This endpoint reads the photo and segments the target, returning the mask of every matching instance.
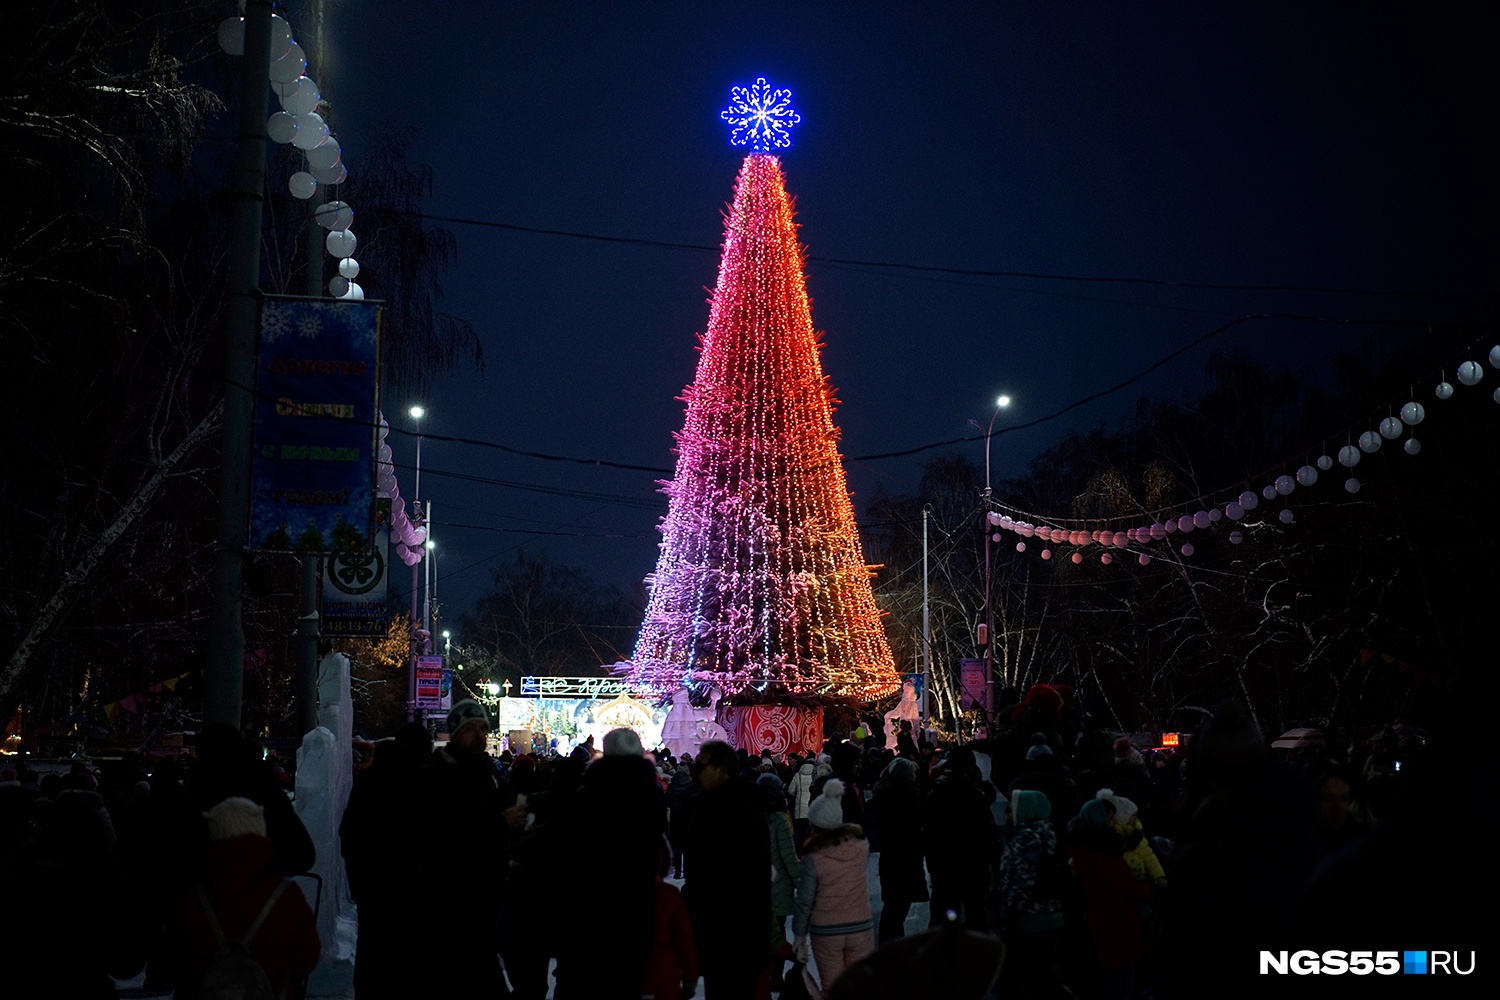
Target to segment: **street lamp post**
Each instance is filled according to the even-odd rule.
[[[436,561],[438,556],[435,540],[431,538],[430,503],[427,510],[429,535],[424,544],[425,556],[423,606],[423,629],[428,631],[430,636],[434,616],[434,606],[437,596]]]
[[[410,615],[410,630],[408,721],[415,721],[417,717],[417,685],[416,670],[419,653],[418,640],[418,570],[415,562],[411,568]],[[419,525],[426,523],[422,515],[420,495],[420,480],[422,440],[421,421],[426,414],[422,406],[412,406],[407,413],[413,419],[416,432],[416,458],[412,505],[413,521]]]
[[[985,620],[983,638],[986,686],[985,693],[985,713],[992,728],[995,708],[994,685],[994,661],[992,587],[992,534],[989,516],[992,506],[991,454],[990,445],[994,424],[1001,410],[1010,406],[1011,398],[1007,395],[1000,395],[985,434],[985,478],[983,519],[985,564],[984,587]]]

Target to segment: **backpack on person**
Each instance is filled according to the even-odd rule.
[[[283,880],[274,890],[240,940],[227,939],[205,891],[201,886],[197,890],[199,899],[215,941],[215,949],[209,958],[200,984],[199,995],[202,1000],[277,1000],[278,995],[264,969],[251,955],[250,948],[252,941],[285,890],[287,883]]]

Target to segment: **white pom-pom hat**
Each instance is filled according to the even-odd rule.
[[[812,826],[823,829],[830,829],[840,826],[844,823],[842,800],[845,789],[844,783],[839,778],[829,778],[823,787],[822,794],[808,806],[807,817]]]

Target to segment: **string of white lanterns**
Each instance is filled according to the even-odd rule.
[[[1271,501],[1289,496],[1299,487],[1311,487],[1335,466],[1335,458],[1326,451],[1313,462],[1301,465],[1294,474],[1281,473],[1257,491],[1249,488],[1224,502],[1146,523],[1126,524],[1125,519],[1094,519],[1090,522],[1033,515],[1004,504],[997,504],[1022,518],[998,511],[987,512],[987,525],[1021,536],[1015,547],[1019,553],[1028,550],[1025,539],[1038,538],[1048,543],[1072,545],[1071,563],[1082,563],[1084,551],[1094,544],[1100,546],[1100,563],[1109,564],[1115,561],[1111,549],[1126,550],[1212,527],[1224,521],[1240,522],[1264,500]],[[1385,442],[1406,436],[1402,449],[1411,456],[1422,450],[1414,428],[1426,418],[1426,406],[1412,398],[1396,409],[1394,401],[1387,405],[1387,415],[1348,443],[1337,451],[1337,463],[1351,472],[1343,484],[1348,493],[1358,493],[1362,484],[1352,472],[1366,454],[1378,452]],[[1457,378],[1462,385],[1472,387],[1482,382],[1486,371],[1481,363],[1470,359],[1458,365]],[[1439,401],[1451,398],[1456,391],[1442,370],[1434,394]],[[1280,524],[1292,524],[1296,518],[1290,506],[1283,506],[1276,516]],[[1500,370],[1500,344],[1494,345],[1487,354],[1490,366]],[[1228,542],[1240,545],[1245,535],[1236,525],[1228,533]],[[1176,549],[1184,558],[1195,554],[1192,542],[1182,541]],[[1148,565],[1153,557],[1149,552],[1136,550],[1138,564]],[[1051,560],[1053,552],[1044,546],[1040,551],[1042,560]],[[1500,405],[1500,387],[1491,396]],[[1098,527],[1100,520],[1110,520],[1110,526]],[[998,529],[991,540],[1003,541]]]
[[[306,53],[295,40],[290,24],[280,14],[271,14],[271,42],[268,78],[282,108],[267,119],[267,134],[276,144],[289,145],[303,152],[303,169],[292,174],[288,181],[289,192],[300,201],[312,198],[320,186],[336,188],[346,180],[349,172],[342,162],[342,148],[318,110],[324,102],[316,81],[306,75],[307,64]],[[329,292],[336,298],[356,300],[365,298],[362,286],[354,280],[360,272],[360,265],[353,256],[358,240],[352,231],[353,209],[343,200],[330,200],[314,210],[314,220],[327,231],[324,248],[337,262],[338,274],[328,281]],[[218,27],[218,42],[229,55],[244,55],[244,17],[228,17]]]

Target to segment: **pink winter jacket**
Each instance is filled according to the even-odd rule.
[[[873,928],[868,883],[869,848],[861,826],[846,824],[831,830],[821,831],[808,841],[798,877],[793,930],[795,935],[828,935],[849,934]]]

